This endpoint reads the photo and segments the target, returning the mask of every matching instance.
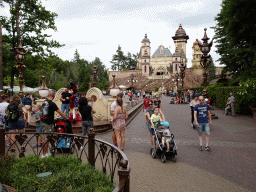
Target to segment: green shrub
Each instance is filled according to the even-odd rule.
[[[15,155],[4,155],[6,156],[1,156],[0,159],[0,183],[8,183],[10,182],[9,175],[10,170],[12,165],[16,160],[16,159]]]
[[[82,163],[77,157],[67,156],[69,157],[62,156],[43,158],[39,158],[39,156],[33,156],[35,155],[17,159],[12,165],[8,173],[9,182],[4,183],[11,186],[20,191],[60,191],[58,192],[67,191],[81,191],[79,190],[88,191],[112,191],[114,187],[110,180],[108,176],[95,169],[94,167],[87,163],[87,164]],[[43,172],[52,172],[52,176],[48,178],[44,179],[39,179],[36,175]]]

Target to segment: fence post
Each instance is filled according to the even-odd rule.
[[[95,134],[92,128],[90,128],[88,132],[88,157],[89,155],[88,159],[89,158],[88,160],[91,165],[95,166]]]
[[[5,129],[0,129],[0,157],[5,155],[5,135],[4,132],[5,134]]]
[[[118,171],[119,179],[119,183],[123,180],[125,180],[125,185],[123,191],[126,192],[130,192],[130,168],[127,168],[128,164],[128,163],[127,159],[126,161],[121,161],[120,164],[121,167],[120,168]]]

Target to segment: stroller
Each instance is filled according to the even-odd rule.
[[[176,144],[174,140],[174,136],[172,133],[172,139],[169,145],[170,148],[168,152],[166,152],[167,148],[166,146],[162,146],[159,144],[163,142],[162,141],[163,133],[162,132],[158,132],[157,130],[161,131],[165,130],[164,129],[160,123],[158,121],[156,129],[154,131],[156,138],[156,142],[157,148],[151,148],[150,153],[151,154],[153,158],[157,158],[155,157],[158,156],[160,157],[162,162],[165,163],[167,158],[169,158],[172,160],[170,161],[176,162],[177,148]]]
[[[63,153],[68,153],[68,152],[72,154],[74,153],[74,147],[72,146],[71,145],[73,141],[73,137],[71,136],[58,135],[57,143],[56,144],[55,148],[58,152]],[[55,131],[58,133],[66,133],[73,134],[72,129],[72,127],[70,121],[66,121],[59,119],[55,121]]]

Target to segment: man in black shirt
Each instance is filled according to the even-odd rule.
[[[54,113],[55,111],[61,115],[66,121],[67,119],[66,115],[62,112],[52,100],[54,99],[55,93],[52,91],[51,90],[48,96],[48,97],[42,104],[41,113],[42,111],[41,122],[41,132],[53,132],[54,130]],[[52,154],[48,153],[48,143],[46,142],[48,134],[41,134],[40,136],[42,137],[43,141],[43,153],[42,158],[45,157],[47,157],[51,155]]]
[[[69,108],[70,102],[69,98],[72,96],[69,92],[68,88],[66,87],[65,86],[65,91],[61,94],[61,98],[60,99],[62,102],[61,107],[61,111],[64,113],[66,110],[66,116],[68,119],[69,115]]]

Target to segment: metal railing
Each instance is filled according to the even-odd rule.
[[[18,157],[23,157],[30,154],[39,155],[43,154],[43,148],[48,144],[48,150],[53,156],[61,154],[62,155],[69,156],[70,155],[75,156],[83,162],[88,162],[95,167],[110,176],[111,182],[117,185],[116,186],[113,192],[130,192],[130,169],[128,159],[124,153],[119,149],[113,145],[109,143],[95,138],[95,134],[91,128],[88,132],[88,136],[84,136],[73,134],[56,133],[48,132],[43,133],[47,134],[47,140],[41,148],[33,148],[33,144],[37,144],[39,137],[42,133],[30,132],[32,133],[18,132],[7,132],[6,133],[4,129],[0,129],[0,156],[12,153],[11,150],[14,146],[18,153],[14,153],[20,156]],[[16,134],[15,140],[11,140],[12,145],[8,147],[5,146],[5,135],[9,136],[11,134]],[[68,138],[72,139],[68,141],[70,146],[69,149],[64,150],[64,149],[58,147],[63,138],[66,142]]]

